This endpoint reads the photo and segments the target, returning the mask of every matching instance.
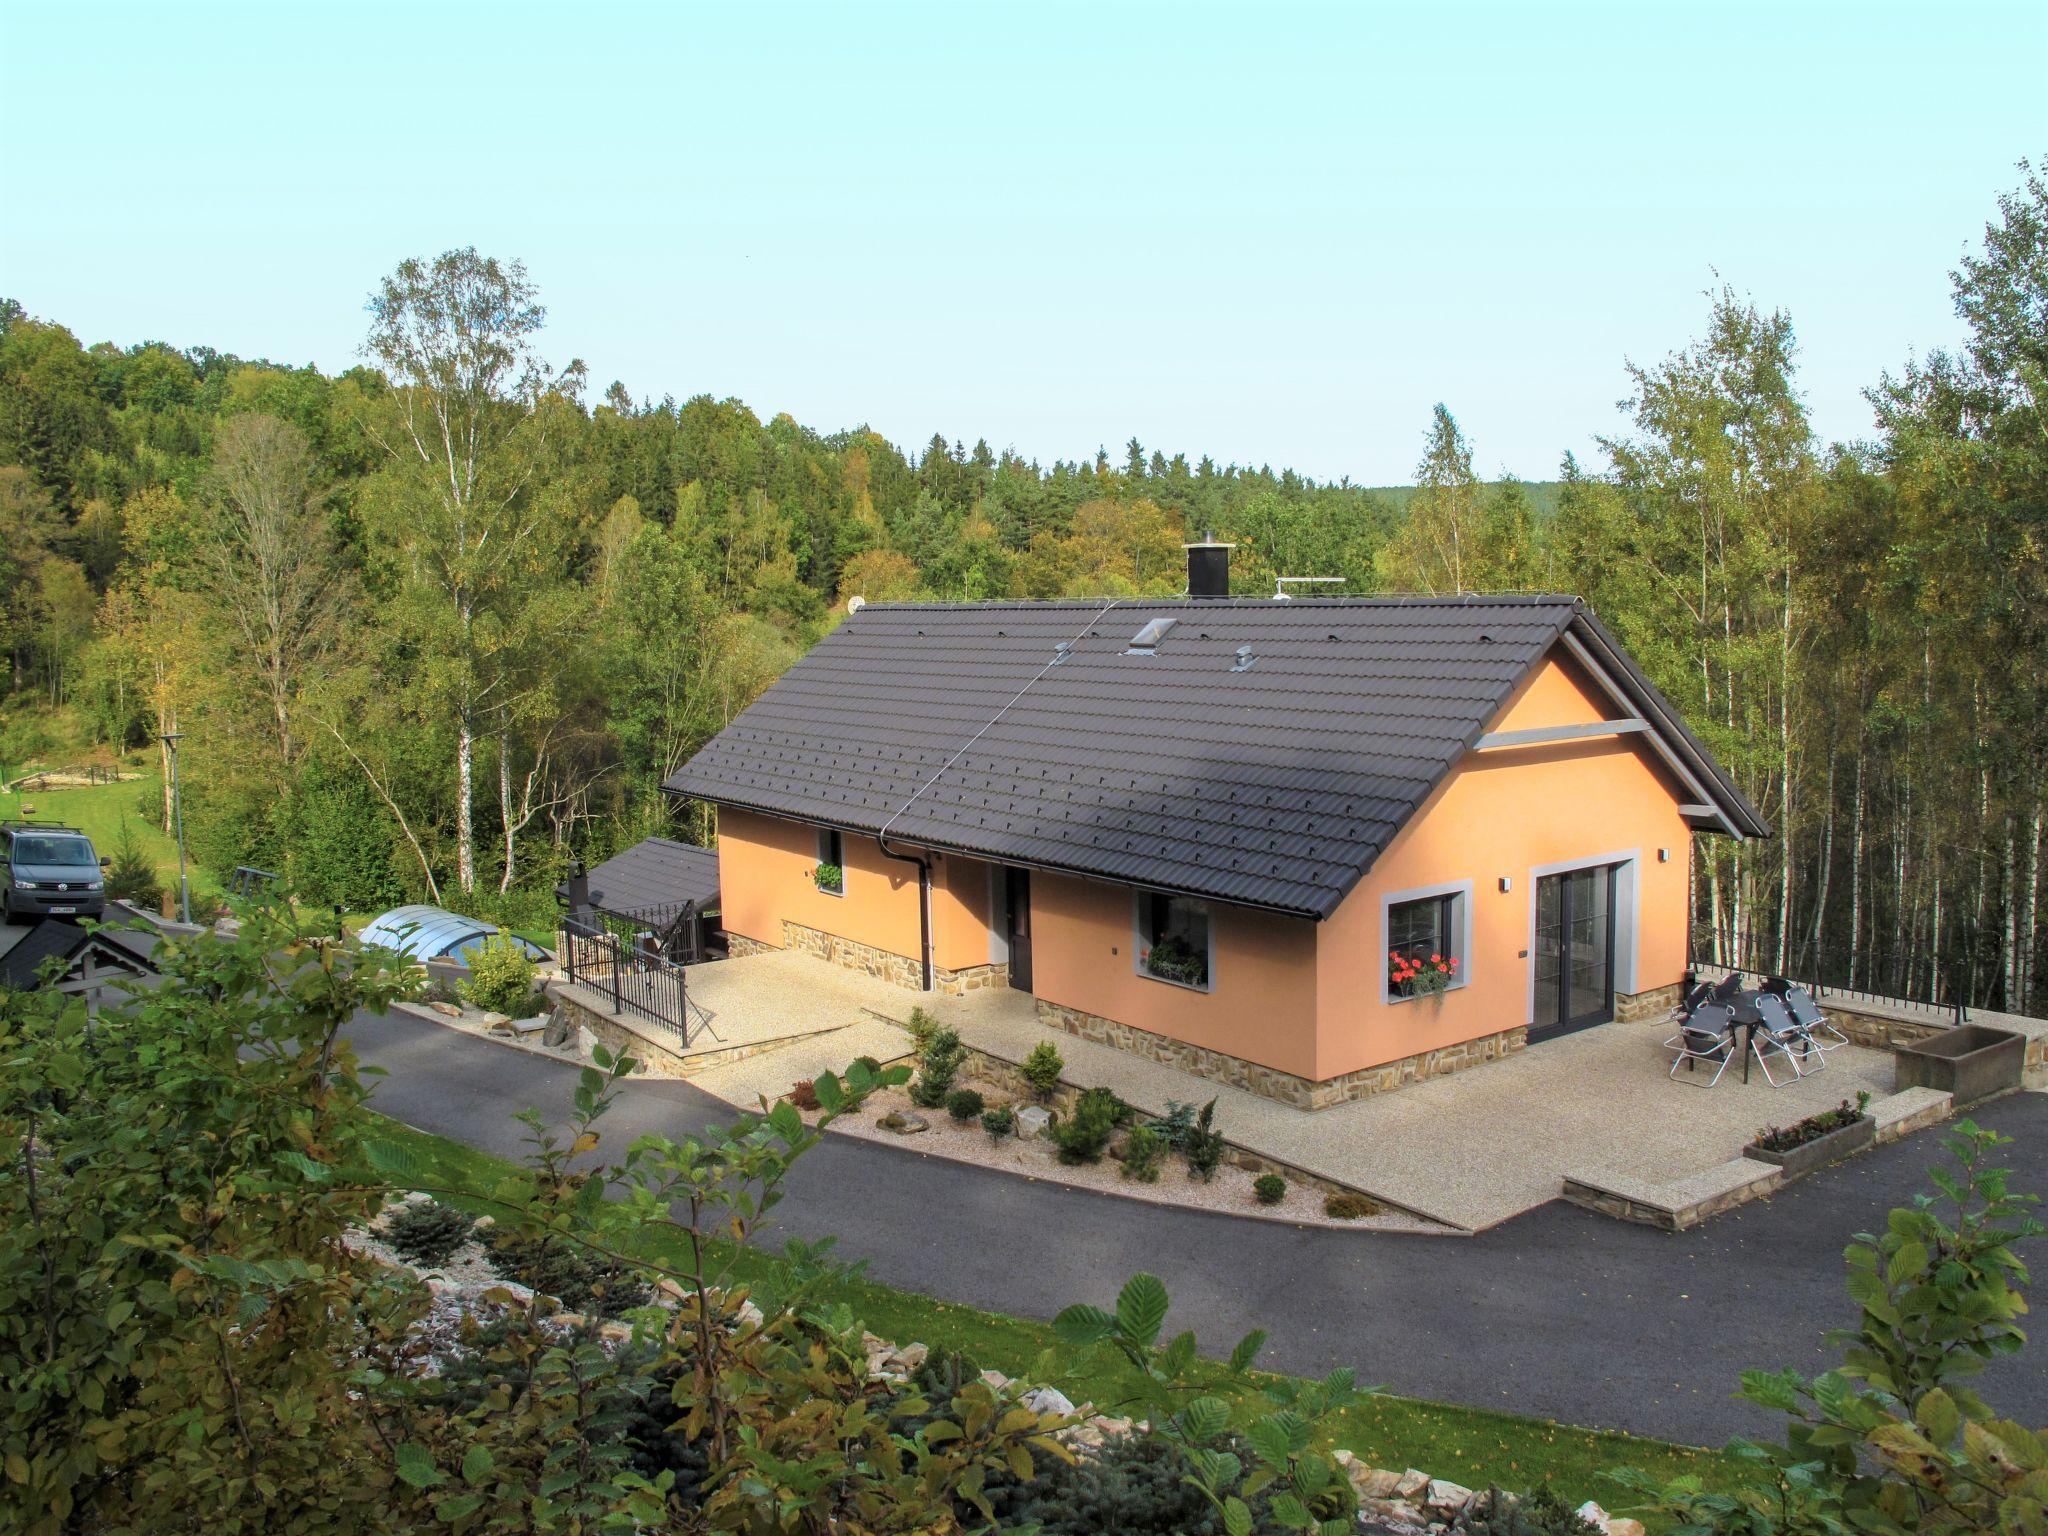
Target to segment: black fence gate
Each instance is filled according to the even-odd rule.
[[[682,1046],[689,1044],[689,1010],[684,967],[665,957],[657,944],[628,941],[578,918],[565,918],[562,927],[564,952],[560,958],[568,980],[593,990],[609,1001],[614,1016],[629,1012],[673,1035]]]

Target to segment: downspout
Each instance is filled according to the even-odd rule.
[[[931,920],[931,864],[926,856],[919,854],[905,854],[892,851],[884,834],[877,834],[876,841],[879,850],[887,859],[914,864],[918,868],[920,933],[921,990],[928,993],[933,990],[933,966]]]
[[[939,766],[893,813],[875,836],[878,848],[888,859],[915,864],[919,871],[922,991],[933,991],[933,958],[931,928],[931,866],[927,856],[893,853],[888,844],[888,831],[933,784],[992,727],[1054,666],[1059,665],[1092,625],[1117,605],[1118,599],[1111,598],[1087,621],[1071,641],[1055,650],[1055,654],[997,711]]]

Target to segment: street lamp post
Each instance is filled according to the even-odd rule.
[[[179,916],[181,922],[190,923],[189,890],[186,869],[185,849],[182,832],[182,808],[179,781],[177,744],[182,738],[182,732],[172,731],[160,737],[168,750],[175,831],[179,860]]]

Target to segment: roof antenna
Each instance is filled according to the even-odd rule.
[[[1343,584],[1348,578],[1333,576],[1323,576],[1295,577],[1283,576],[1276,578],[1276,590],[1273,597],[1277,600],[1293,600],[1295,595],[1286,590],[1290,584]]]

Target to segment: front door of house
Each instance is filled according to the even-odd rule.
[[[1028,992],[1032,989],[1032,935],[1029,870],[1011,867],[1005,870],[1006,900],[1005,904],[1009,986]]]
[[[1610,865],[1539,877],[1536,886],[1536,909],[1534,1010],[1528,1039],[1533,1043],[1610,1020],[1613,1010],[1614,934],[1613,914],[1616,866]]]

